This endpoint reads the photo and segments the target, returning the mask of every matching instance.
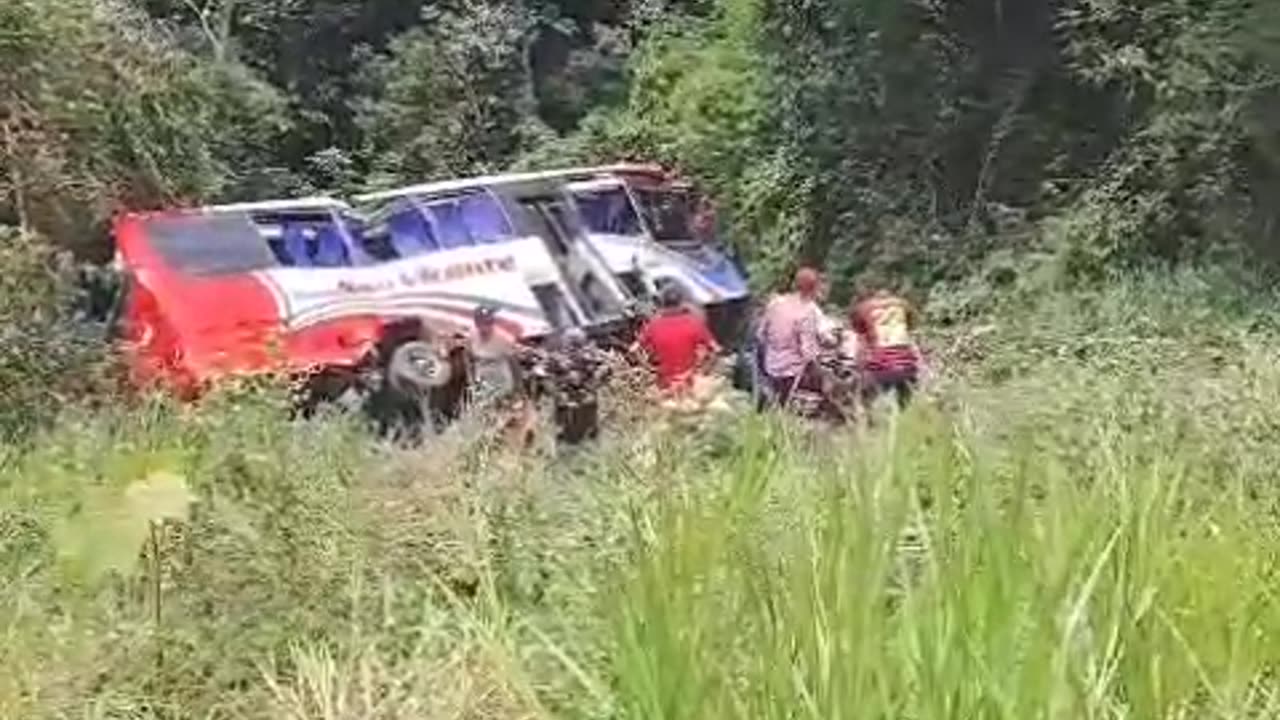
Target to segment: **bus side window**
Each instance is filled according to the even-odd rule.
[[[449,249],[472,246],[473,242],[457,201],[450,200],[442,202],[434,203],[430,207],[439,229],[442,248]]]
[[[337,227],[331,224],[319,226],[316,235],[316,247],[314,257],[315,265],[319,267],[341,267],[350,265],[350,253]]]
[[[274,237],[267,240],[268,246],[277,264],[283,266],[291,266],[292,260],[285,245],[284,237]]]
[[[478,244],[496,243],[512,239],[514,232],[501,207],[494,198],[485,193],[477,193],[464,197],[459,201],[458,206],[465,229],[471,240]]]
[[[366,256],[376,262],[385,262],[397,260],[400,256],[392,242],[390,231],[385,225],[379,225],[369,228],[363,229],[358,238],[361,248]]]
[[[592,192],[579,192],[574,194],[575,202],[588,230],[594,233],[611,234],[629,236],[638,235],[642,232],[639,219],[625,193],[619,190]]]
[[[391,245],[399,257],[403,258],[433,251],[439,248],[439,244],[431,227],[423,213],[417,207],[406,207],[391,216],[388,221],[388,227]]]
[[[282,229],[282,238],[284,251],[287,256],[286,265],[296,267],[306,267],[311,265],[311,248],[305,227],[296,223],[285,223]]]

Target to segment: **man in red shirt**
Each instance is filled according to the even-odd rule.
[[[860,337],[864,351],[864,369],[869,377],[868,394],[874,396],[884,392],[894,392],[900,408],[905,408],[910,401],[919,376],[920,354],[911,336],[918,324],[918,315],[914,307],[905,300],[881,288],[874,292],[864,292],[850,311],[851,324]]]
[[[664,391],[684,391],[691,387],[694,374],[708,358],[719,351],[719,347],[701,315],[690,310],[684,303],[680,289],[669,285],[661,292],[659,312],[641,329],[636,342],[638,348],[645,351],[654,364],[659,388]]]

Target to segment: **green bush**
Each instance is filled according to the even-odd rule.
[[[101,328],[74,317],[75,292],[73,268],[38,239],[0,225],[0,262],[5,270],[0,276],[0,371],[0,438],[9,439],[22,435],[54,417],[61,409],[88,399],[91,390],[103,390],[107,342]]]

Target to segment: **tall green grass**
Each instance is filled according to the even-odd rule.
[[[1160,283],[1139,282],[1102,295],[1052,299],[1032,312],[1009,312],[982,336],[978,361],[946,368],[945,393],[869,437],[795,440],[793,428],[747,426],[733,457],[637,512],[631,558],[610,613],[616,647],[612,674],[626,717],[673,718],[1088,718],[1270,717],[1278,711],[1274,670],[1280,657],[1280,607],[1273,594],[1278,549],[1276,417],[1280,372],[1255,308],[1233,301],[1233,292],[1193,276]]]
[[[1057,298],[969,324],[934,340],[942,371],[918,407],[865,433],[819,432],[778,418],[741,417],[699,427],[658,422],[632,399],[609,411],[618,420],[598,450],[564,456],[506,456],[465,428],[417,452],[381,446],[350,418],[290,422],[276,393],[234,389],[194,409],[154,403],[67,413],[59,427],[0,455],[0,718],[291,718],[302,720],[442,718],[912,718],[1256,718],[1277,716],[1280,609],[1272,595],[1280,546],[1277,486],[1280,372],[1257,308],[1221,299],[1218,287],[1193,279],[1129,284],[1100,295]],[[113,548],[110,557],[140,555],[137,566],[93,574],[93,542],[66,543],[76,528],[103,544],[85,510],[156,469],[181,477],[197,498],[188,520],[162,526],[158,585],[146,548]]]
[[[1280,610],[1271,597],[1278,539],[1274,522],[1241,479],[1210,474],[1197,448],[1171,453],[1132,441],[1107,420],[1092,429],[1093,463],[1072,464],[1030,438],[991,449],[956,431],[946,419],[921,412],[869,444],[823,451],[823,464],[807,462],[807,453],[747,451],[694,493],[648,507],[637,518],[633,557],[611,611],[616,649],[613,671],[626,717],[695,718],[1077,718],[1262,717],[1277,709],[1268,674],[1280,656]],[[773,445],[778,440],[768,434],[746,441]],[[767,474],[768,489],[744,479]]]

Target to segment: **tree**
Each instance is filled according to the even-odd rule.
[[[458,8],[429,13],[421,27],[395,39],[388,54],[369,67],[371,99],[361,111],[361,125],[366,134],[366,147],[378,177],[407,180],[498,170],[514,156],[549,133],[537,116],[530,67],[530,46],[534,39],[535,19],[521,3],[466,0]]]
[[[1078,186],[1076,198],[1054,226],[1077,268],[1092,271],[1120,261],[1155,259],[1173,261],[1195,258],[1219,249],[1237,252],[1250,227],[1269,233],[1276,217],[1265,191],[1276,189],[1276,155],[1268,150],[1276,103],[1278,78],[1267,56],[1275,57],[1275,38],[1245,33],[1246,28],[1267,27],[1259,13],[1272,12],[1240,0],[1217,0],[1207,3],[1172,0],[1147,6],[1117,6],[1092,0],[1082,0],[1062,12],[1062,25],[1069,33],[1068,53],[1072,77],[1107,96],[1123,115],[1109,151]]]
[[[232,167],[248,166],[288,128],[275,92],[231,65],[203,63],[175,47],[134,11],[110,0],[69,0],[55,4],[32,0],[15,0],[0,6],[0,64],[7,68],[0,84],[0,219],[41,231],[63,245],[101,256],[107,245],[101,241],[102,222],[120,207],[143,208],[215,197],[235,182]]]

